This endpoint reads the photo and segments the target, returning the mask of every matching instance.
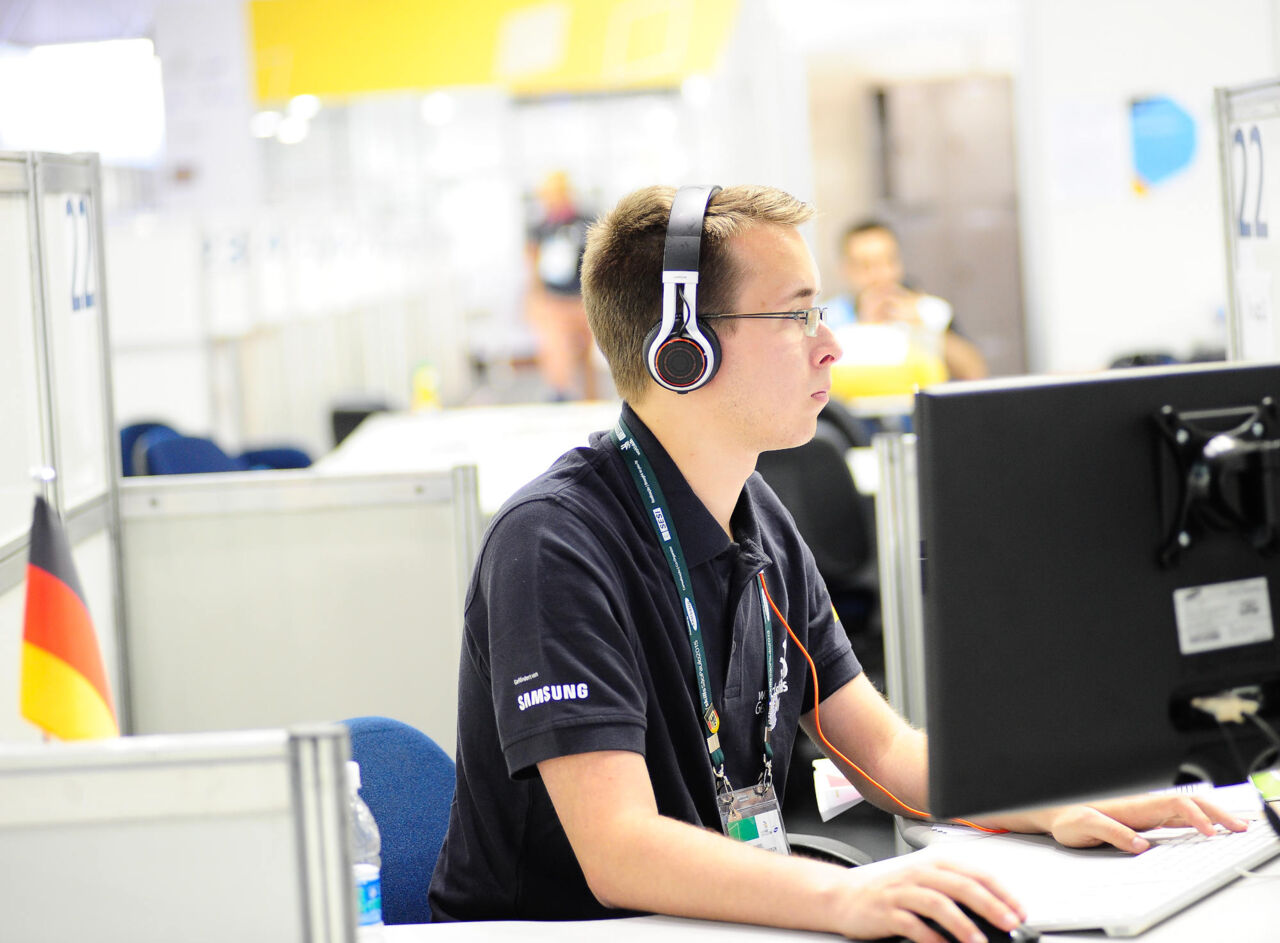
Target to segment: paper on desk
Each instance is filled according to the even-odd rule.
[[[855,786],[851,784],[830,759],[823,757],[813,761],[813,774],[816,802],[823,823],[862,801],[863,797]]]
[[[1217,788],[1207,783],[1197,783],[1157,790],[1154,794],[1193,794],[1202,795],[1209,799],[1220,808],[1229,813],[1251,816],[1260,812],[1260,802],[1257,788],[1250,781]]]

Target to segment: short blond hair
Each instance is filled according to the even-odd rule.
[[[644,341],[649,331],[661,320],[663,249],[675,188],[654,186],[640,189],[622,198],[614,209],[600,217],[589,230],[582,266],[582,294],[591,330],[608,363],[619,395],[629,401],[640,401],[651,382],[644,359]],[[753,225],[797,226],[813,218],[813,207],[778,189],[764,186],[726,186],[711,199],[704,219],[699,270],[698,313],[727,313],[737,297],[739,273],[729,246],[731,239]]]

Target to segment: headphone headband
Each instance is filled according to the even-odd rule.
[[[700,246],[706,210],[712,196],[722,189],[718,186],[687,186],[679,189],[673,199],[666,235],[663,259],[664,279],[669,272],[699,272]]]

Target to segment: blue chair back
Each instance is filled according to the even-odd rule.
[[[368,716],[344,720],[351,733],[352,758],[361,765],[361,794],[378,825],[381,837],[381,874],[383,919],[386,924],[430,923],[428,892],[433,869],[446,831],[455,785],[455,765],[453,759],[425,734],[408,724],[384,717]]]
[[[120,439],[122,473],[125,477],[146,474],[142,456],[145,448],[144,439],[153,436],[158,440],[166,435],[177,436],[178,432],[163,422],[149,421],[130,424],[121,428]]]
[[[308,453],[300,449],[292,447],[274,447],[243,451],[239,457],[248,469],[292,469],[305,468],[311,465],[312,460]]]
[[[148,434],[145,458],[147,474],[157,475],[213,473],[245,470],[246,466],[237,459],[230,457],[210,439],[198,437],[178,436],[152,443]]]

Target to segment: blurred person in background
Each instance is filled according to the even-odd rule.
[[[593,356],[594,344],[581,298],[581,259],[590,219],[578,209],[567,174],[556,170],[546,176],[536,191],[537,212],[528,233],[526,253],[530,269],[526,299],[526,317],[535,335],[537,346],[536,357],[540,374],[557,401],[582,398],[595,399],[598,393]]]
[[[828,322],[834,331],[848,324],[905,324],[919,328],[939,340],[939,350],[949,379],[964,380],[985,378],[989,373],[985,359],[980,350],[954,326],[951,305],[944,300],[906,287],[899,243],[893,231],[881,220],[866,220],[847,229],[842,238],[841,269],[848,291],[829,302]]]

